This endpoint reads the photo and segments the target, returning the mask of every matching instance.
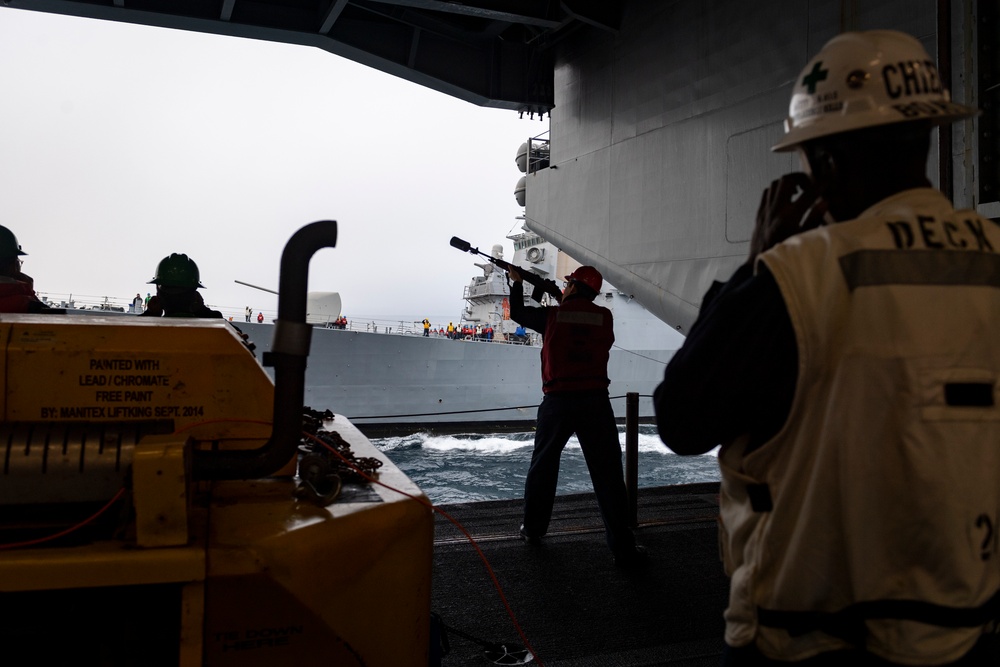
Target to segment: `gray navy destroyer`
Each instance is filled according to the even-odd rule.
[[[311,318],[314,324],[306,382],[306,403],[342,414],[369,436],[428,430],[442,432],[531,429],[542,396],[540,374],[540,335],[528,330],[523,340],[516,336],[517,324],[509,319],[509,289],[505,273],[486,261],[475,265],[481,270],[464,289],[464,305],[456,325],[493,329],[492,341],[476,335],[446,337],[435,327],[431,335],[423,337],[421,328],[373,331],[363,324],[332,327],[330,315]],[[610,392],[617,418],[625,420],[626,394],[634,392],[640,395],[639,418],[648,421],[654,416],[650,396],[663,375],[664,368],[683,337],[643,308],[632,296],[607,284],[595,302],[614,312],[616,341],[609,359]],[[515,247],[511,263],[560,283],[579,263],[534,233],[524,229],[508,237]],[[269,349],[274,328],[271,323],[237,323],[248,335],[262,353]],[[490,256],[503,259],[503,246],[493,245]]]

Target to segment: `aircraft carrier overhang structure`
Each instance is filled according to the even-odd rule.
[[[2,5],[15,8],[312,46],[481,106],[509,109],[523,113],[546,114],[552,107],[553,45],[585,26],[614,32],[620,11],[618,3],[599,0],[544,1],[528,0],[314,0],[5,0]],[[336,81],[318,81],[316,85],[336,85]]]
[[[551,115],[546,160],[524,180],[527,227],[582,262],[595,265],[620,289],[634,295],[646,308],[685,334],[695,318],[702,296],[713,280],[725,280],[746,256],[760,193],[772,179],[799,168],[794,154],[774,154],[768,149],[781,137],[792,85],[802,65],[831,37],[842,30],[899,29],[917,36],[932,56],[955,101],[982,108],[981,117],[938,130],[928,167],[933,182],[963,207],[974,208],[987,217],[1000,218],[1000,10],[993,0],[688,0],[335,0],[5,0],[5,6],[314,46],[479,105]]]

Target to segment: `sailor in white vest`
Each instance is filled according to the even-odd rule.
[[[917,40],[899,32],[873,31],[835,36],[805,68],[794,86],[785,135],[774,151],[798,150],[805,172],[780,177],[764,192],[747,261],[726,284],[715,284],[704,299],[697,323],[669,366],[655,396],[660,437],[677,454],[700,454],[721,444],[721,552],[731,583],[726,619],[726,665],[776,664],[779,660],[807,665],[1000,665],[993,630],[1000,608],[1000,225],[969,210],[958,211],[925,177],[932,126],[975,117],[976,110],[950,101],[931,59]]]

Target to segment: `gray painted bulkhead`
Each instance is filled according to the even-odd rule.
[[[831,37],[842,30],[897,29],[918,36],[931,56],[950,60],[951,89],[956,100],[977,106],[974,89],[975,3],[926,0],[885,0],[873,1],[789,0],[749,3],[738,0],[679,0],[671,2],[627,2],[618,34],[585,32],[559,45],[554,74],[555,108],[551,111],[550,166],[527,176],[526,219],[529,228],[585,263],[596,265],[612,283],[634,296],[653,313],[685,333],[695,319],[702,296],[714,280],[725,280],[745,260],[761,193],[773,178],[799,169],[796,154],[773,154],[769,149],[781,136],[793,82],[806,62]],[[954,199],[960,206],[975,207],[972,120],[952,126],[950,150]],[[927,171],[935,185],[939,183],[939,148],[935,141]],[[942,40],[938,40],[938,22],[951,23]]]

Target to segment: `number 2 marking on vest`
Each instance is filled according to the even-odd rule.
[[[989,560],[992,554],[993,528],[993,522],[987,514],[980,514],[976,520],[976,527],[981,529],[985,528],[985,533],[981,545],[981,559],[984,561]]]

